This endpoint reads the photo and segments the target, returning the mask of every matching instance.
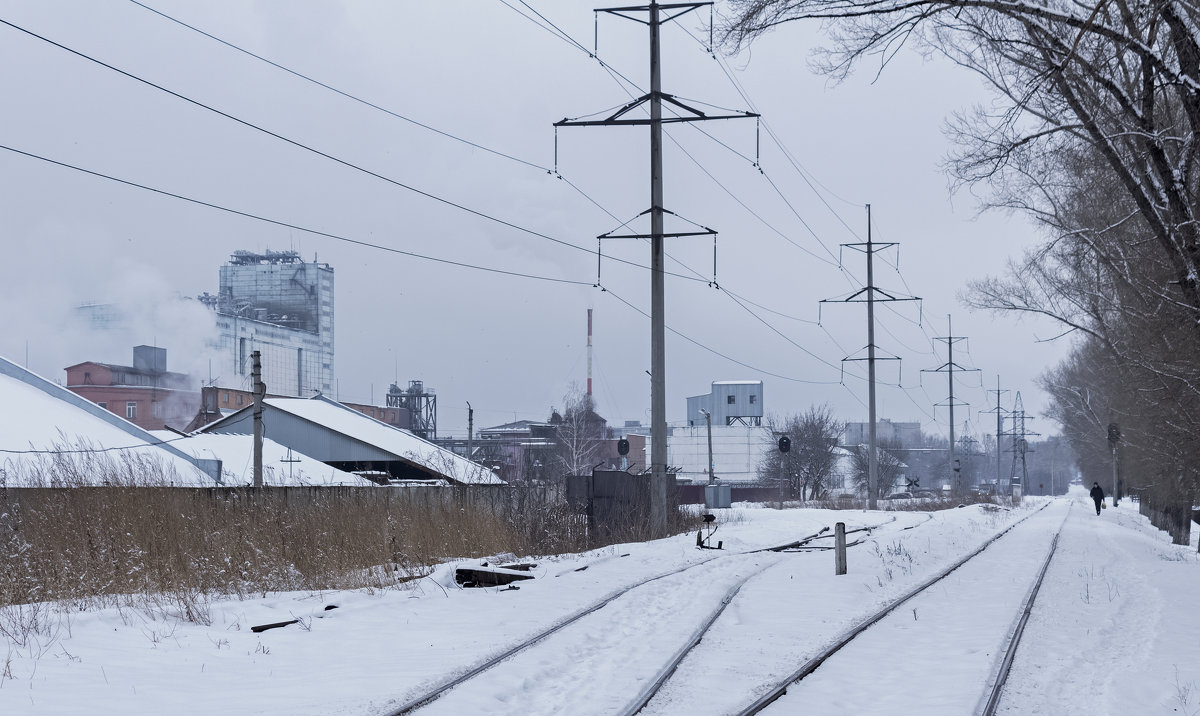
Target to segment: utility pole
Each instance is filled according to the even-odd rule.
[[[473,421],[473,409],[469,401],[467,401],[468,409],[468,434],[466,450],[466,456],[468,460],[472,460]]]
[[[869,419],[868,438],[868,509],[877,509],[878,476],[877,416],[876,411],[876,357],[874,305],[877,301],[886,302],[920,300],[916,297],[895,295],[880,289],[874,285],[873,258],[876,251],[898,245],[896,242],[879,243],[872,240],[871,205],[866,204],[867,224],[867,242],[842,244],[842,247],[865,253],[867,266],[867,285],[844,299],[837,300],[827,299],[820,302],[821,304],[833,302],[843,303],[862,302],[867,303],[867,322],[868,402]],[[860,358],[845,357],[842,362],[864,360]],[[899,360],[898,356],[887,356],[886,360]]]
[[[263,468],[262,459],[263,427],[262,423],[263,403],[266,388],[261,379],[261,361],[260,351],[256,350],[251,353],[252,367],[253,413],[253,488],[258,489],[263,488]]]
[[[649,209],[651,230],[649,235],[602,235],[598,238],[649,238],[651,243],[651,462],[650,508],[651,532],[656,535],[665,535],[667,502],[667,441],[665,379],[665,296],[664,239],[675,236],[716,235],[713,231],[670,233],[664,232],[664,212],[662,156],[663,123],[667,123],[739,118],[760,116],[749,112],[733,115],[708,115],[661,91],[660,34],[662,25],[700,7],[711,6],[712,2],[689,2],[661,4],[653,0],[648,5],[605,8],[595,10],[647,24],[650,34],[650,92],[624,106],[606,119],[577,121],[565,119],[555,123],[554,127],[579,126],[611,126],[648,125],[650,129],[650,163],[651,205]],[[663,100],[688,113],[665,119],[661,116]],[[649,105],[650,118],[623,118],[626,114],[645,104]],[[631,14],[647,12],[647,21]]]
[[[951,317],[948,313],[948,335],[944,337],[935,337],[934,340],[942,341],[946,343],[948,351],[948,358],[946,363],[935,369],[926,369],[921,372],[946,372],[948,376],[949,397],[947,403],[938,405],[949,405],[949,454],[953,495],[960,496],[964,493],[959,477],[960,473],[955,470],[955,450],[954,409],[956,402],[954,394],[954,374],[955,370],[966,372],[981,370],[976,368],[966,369],[954,362],[953,355],[953,348],[956,343],[967,340],[966,338],[953,336]],[[966,406],[970,404],[960,402],[958,404]]]
[[[996,489],[999,490],[1002,480],[1002,460],[1001,439],[1003,435],[1003,415],[1006,411],[1002,408],[1001,401],[1002,394],[1010,391],[1000,389],[1000,376],[997,374],[997,390],[985,392],[996,394],[996,404],[995,408],[979,412],[984,413],[996,412]]]
[[[700,410],[704,415],[704,424],[708,429],[708,481],[709,485],[716,485],[716,477],[713,473],[713,414],[702,408]]]

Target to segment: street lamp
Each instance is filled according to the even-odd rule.
[[[709,485],[715,484],[715,480],[712,453],[711,414],[702,408],[698,411],[703,414],[706,420],[708,453],[708,473],[709,477],[708,482]]]

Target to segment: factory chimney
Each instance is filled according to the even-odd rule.
[[[590,399],[592,395],[592,317],[593,309],[589,308],[587,312],[587,395]]]

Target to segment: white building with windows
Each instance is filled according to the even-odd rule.
[[[713,426],[743,425],[752,427],[761,426],[764,414],[763,405],[763,383],[759,380],[731,380],[727,381],[714,381],[711,385],[712,391],[708,394],[687,398],[687,425],[705,425],[704,412],[710,413]]]
[[[334,357],[334,292],[333,269],[327,264],[304,261],[296,251],[267,251],[261,254],[237,250],[221,271],[218,295],[203,294],[198,299],[216,313],[217,338],[212,346],[222,358],[221,364],[214,366],[214,379],[223,386],[250,389],[251,353],[257,350],[261,356],[263,380],[270,394],[301,397],[333,393]]]

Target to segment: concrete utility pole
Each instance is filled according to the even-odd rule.
[[[473,422],[473,409],[469,401],[467,401],[468,409],[468,434],[466,450],[466,456],[468,460],[472,459]]]
[[[821,304],[833,302],[845,303],[854,302],[866,302],[868,329],[867,331],[868,393],[869,426],[868,431],[868,509],[877,509],[878,477],[878,459],[876,393],[876,357],[874,305],[877,301],[884,302],[920,300],[916,297],[893,295],[874,286],[873,256],[878,250],[898,245],[894,242],[880,243],[872,241],[871,206],[866,204],[867,224],[867,242],[843,244],[840,246],[865,253],[867,265],[867,285],[847,298],[838,300],[826,299]],[[863,360],[864,359],[846,357],[842,362]],[[886,360],[899,360],[898,356],[887,356]]]
[[[627,104],[604,120],[576,121],[565,119],[555,123],[555,127],[588,126],[648,125],[650,129],[650,163],[651,205],[649,209],[651,234],[603,235],[597,238],[649,238],[651,243],[651,502],[650,518],[652,534],[665,534],[667,522],[667,440],[665,382],[665,295],[664,240],[669,237],[705,235],[716,235],[711,229],[695,232],[665,233],[664,213],[662,154],[662,124],[667,123],[750,117],[759,116],[749,112],[733,115],[708,115],[661,91],[660,31],[663,24],[701,7],[710,6],[712,2],[689,2],[661,4],[654,0],[649,5],[605,8],[595,10],[646,24],[650,32],[650,92]],[[644,103],[649,105],[650,119],[622,118]],[[662,115],[663,100],[688,113],[664,119]],[[646,21],[631,15],[643,12],[649,14]]]
[[[954,370],[965,372],[981,370],[976,368],[967,369],[954,362],[953,355],[953,348],[956,343],[967,340],[966,338],[953,336],[951,317],[948,313],[948,337],[935,337],[934,340],[942,341],[946,343],[948,351],[948,361],[938,368],[925,370],[921,372],[944,372],[948,374],[949,397],[947,403],[937,405],[949,405],[949,460],[952,489],[955,496],[961,496],[963,492],[959,473],[955,468],[955,443],[954,420],[954,408],[956,404],[967,406],[969,403],[956,402],[954,394]]]
[[[252,367],[253,413],[253,488],[258,489],[263,487],[263,471],[262,454],[263,432],[262,418],[263,412],[263,400],[265,396],[266,387],[261,378],[261,360],[260,352],[256,350],[251,353]]]
[[[715,484],[715,477],[714,473],[711,424],[711,414],[703,409],[699,410],[704,414],[706,421],[708,452],[708,473],[709,475],[708,484],[711,485]]]

